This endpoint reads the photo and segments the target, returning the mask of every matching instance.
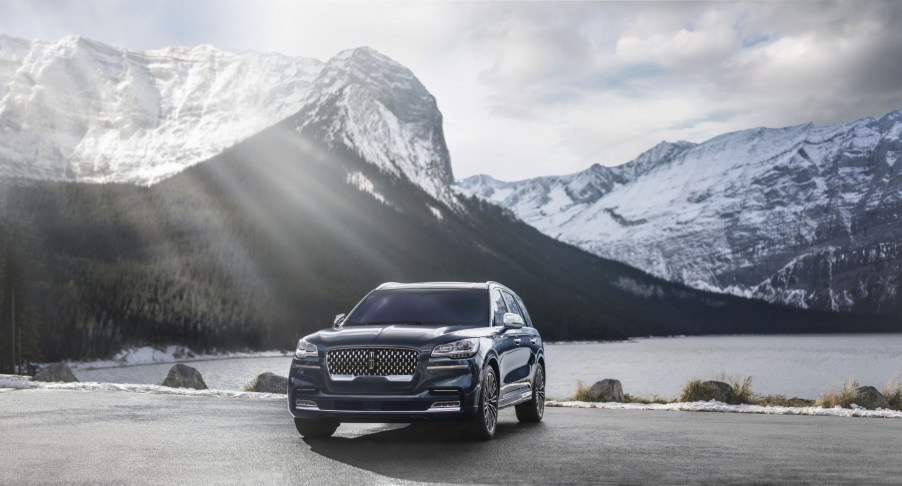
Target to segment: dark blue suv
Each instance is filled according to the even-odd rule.
[[[447,421],[468,422],[468,432],[475,438],[490,439],[495,435],[499,408],[516,406],[516,415],[521,422],[538,422],[543,418],[545,391],[545,364],[543,344],[522,300],[510,289],[496,282],[476,283],[442,283],[386,283],[371,292],[347,315],[337,315],[333,327],[307,336],[299,341],[289,374],[289,407],[299,433],[308,438],[331,436],[342,422],[380,422]]]

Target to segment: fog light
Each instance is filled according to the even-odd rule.
[[[297,399],[296,402],[296,407],[299,408],[318,408],[315,402],[311,400],[307,400]]]
[[[431,407],[431,409],[460,409],[460,401],[442,401],[440,402],[435,402]]]

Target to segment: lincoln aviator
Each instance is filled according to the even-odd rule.
[[[299,433],[307,438],[330,437],[342,422],[400,422],[429,421],[462,422],[471,437],[482,439],[491,439],[496,431],[499,409],[513,406],[520,422],[539,422],[543,417],[545,401],[545,360],[543,343],[521,298],[509,288],[496,282],[474,283],[438,282],[434,283],[386,283],[367,294],[349,313],[336,316],[332,327],[304,337],[298,343],[289,374],[289,408]]]

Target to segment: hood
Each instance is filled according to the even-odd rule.
[[[326,329],[310,335],[305,338],[308,342],[329,347],[340,346],[362,345],[411,346],[431,345],[469,337],[484,337],[492,334],[496,331],[491,327],[472,327],[429,325],[379,325],[377,326],[350,326],[339,329]]]

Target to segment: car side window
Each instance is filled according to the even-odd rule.
[[[508,312],[508,309],[500,291],[495,289],[492,294],[492,300],[493,326],[503,326],[503,315]]]
[[[516,313],[523,317],[523,313],[520,310],[519,306],[513,296],[507,292],[503,292],[504,301],[507,305],[509,312]]]
[[[530,317],[526,308],[521,299],[517,296],[514,296],[521,312],[521,314],[524,319],[525,323],[527,327],[533,327]]]

